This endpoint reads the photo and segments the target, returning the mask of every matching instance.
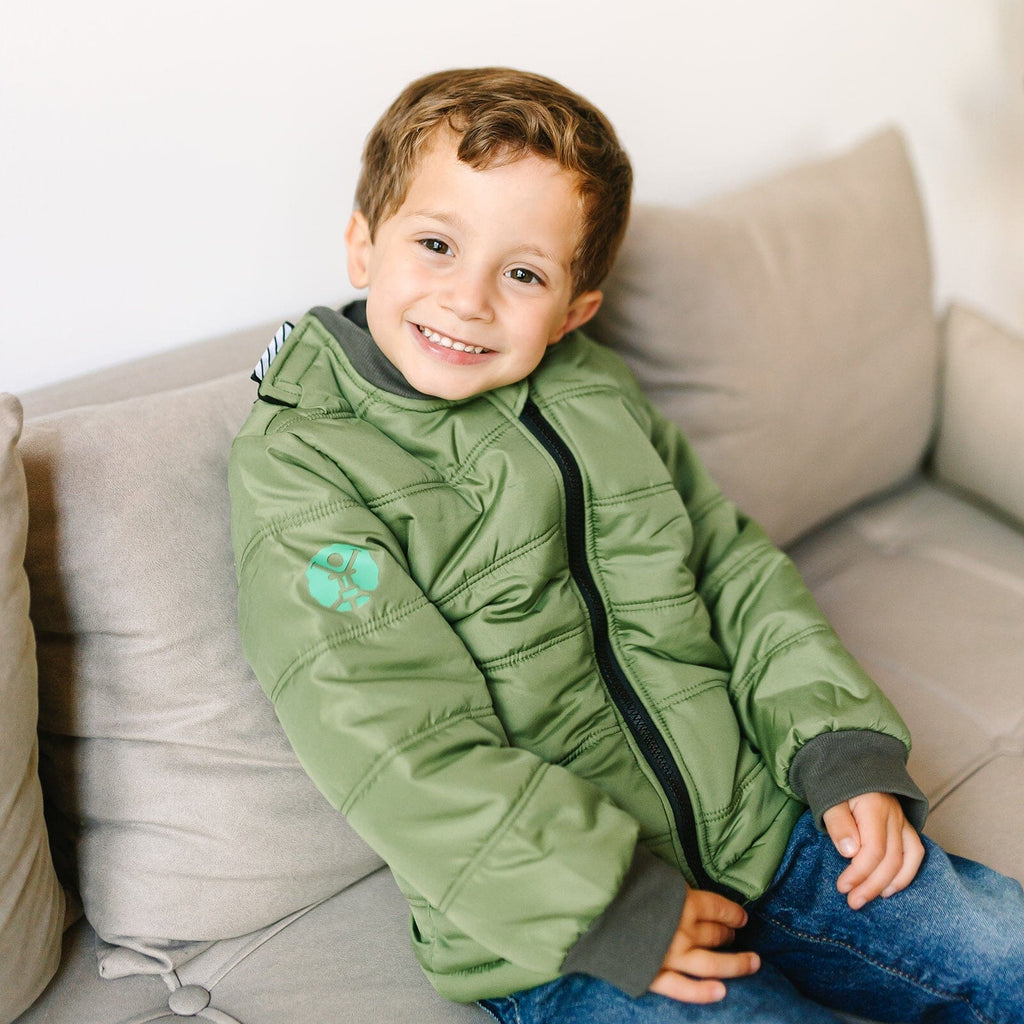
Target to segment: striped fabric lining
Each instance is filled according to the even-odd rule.
[[[251,379],[257,383],[262,382],[271,364],[280,351],[295,326],[290,322],[285,322],[277,331],[252,372]]]

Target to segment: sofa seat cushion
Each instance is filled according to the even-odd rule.
[[[447,1002],[432,989],[413,956],[408,940],[408,908],[387,869],[380,869],[339,894],[244,943],[228,940],[216,944],[163,980],[152,976],[130,976],[108,981],[96,976],[93,931],[84,920],[69,934],[59,971],[42,997],[15,1024],[177,1024],[186,1019],[215,1024],[294,1024],[301,1021],[347,1024],[485,1024],[493,1018],[475,1005]],[[840,1020],[861,1024],[861,1018],[840,1015]],[[184,1013],[209,1001],[196,1015]]]
[[[686,432],[727,496],[761,524],[777,543],[788,543],[843,509],[910,476],[920,464],[933,428],[938,367],[938,335],[931,302],[931,272],[921,203],[904,143],[896,130],[889,130],[830,160],[808,163],[775,178],[688,209],[637,205],[617,263],[605,286],[605,302],[591,329],[596,337],[621,351],[654,401]]]
[[[1019,811],[1020,762],[1024,752],[1024,687],[1007,683],[1021,678],[1024,643],[1024,535],[940,485],[921,478],[809,536],[791,550],[794,560],[845,643],[895,703],[907,722],[915,741],[909,768],[933,804],[927,832],[953,852],[979,860],[994,859],[1001,870],[1024,880],[1024,844],[1015,840],[1008,818]]]
[[[16,1024],[125,1024],[142,1021],[171,1023],[185,1019],[243,1024],[278,1024],[301,1021],[369,1024],[485,1024],[490,1015],[474,1005],[451,1004],[433,990],[416,961],[408,939],[408,908],[389,872],[383,868],[331,898],[257,935],[215,943],[164,979],[134,976],[105,981],[96,975],[93,931],[83,921],[69,937],[60,970],[45,994]],[[209,1001],[195,1016],[185,1012],[199,1007]]]
[[[1019,742],[1012,742],[963,783],[941,803],[931,816],[929,831],[952,851],[963,852],[1005,874],[1021,879],[1024,844],[1024,820],[1019,812],[1024,785],[1024,757]]]
[[[241,373],[184,389],[67,411],[26,422],[22,446],[32,509],[26,564],[33,589],[32,613],[38,637],[41,773],[52,809],[51,830],[65,876],[79,886],[86,915],[104,940],[102,966],[105,974],[165,970],[189,958],[211,940],[246,934],[339,891],[381,864],[321,795],[299,764],[242,653],[236,619],[236,588],[229,532],[227,465],[230,445],[254,398],[255,386]]]

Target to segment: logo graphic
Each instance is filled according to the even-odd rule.
[[[333,544],[322,549],[311,559],[306,573],[310,594],[323,607],[341,612],[353,611],[370,601],[372,592],[377,588],[379,581],[379,570],[370,551],[345,544]]]

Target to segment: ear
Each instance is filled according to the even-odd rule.
[[[553,345],[566,334],[576,329],[592,319],[599,309],[603,300],[603,293],[599,291],[589,291],[581,294],[570,303],[565,320],[549,344]]]
[[[345,232],[345,241],[347,253],[347,268],[350,281],[353,286],[360,289],[368,287],[369,281],[369,261],[372,248],[372,241],[367,218],[357,209],[352,215]]]

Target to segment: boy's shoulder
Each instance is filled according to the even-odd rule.
[[[254,406],[238,437],[281,432],[300,422],[325,418],[342,420],[355,417],[358,409],[372,389],[353,367],[349,350],[362,343],[363,328],[338,311],[322,305],[312,308],[294,324],[283,324],[252,374],[256,387]]]
[[[642,389],[630,368],[618,353],[596,341],[583,331],[578,329],[569,334],[549,351],[541,365],[531,379],[536,387],[546,390],[551,388],[570,389],[576,392],[611,389],[621,393],[630,400],[644,401]]]
[[[336,332],[345,320],[325,307],[313,307],[288,331],[288,324],[276,335],[271,347],[261,360],[258,384],[258,397],[262,403],[278,410],[327,407],[334,408],[349,404],[339,386],[339,351],[335,340]]]

